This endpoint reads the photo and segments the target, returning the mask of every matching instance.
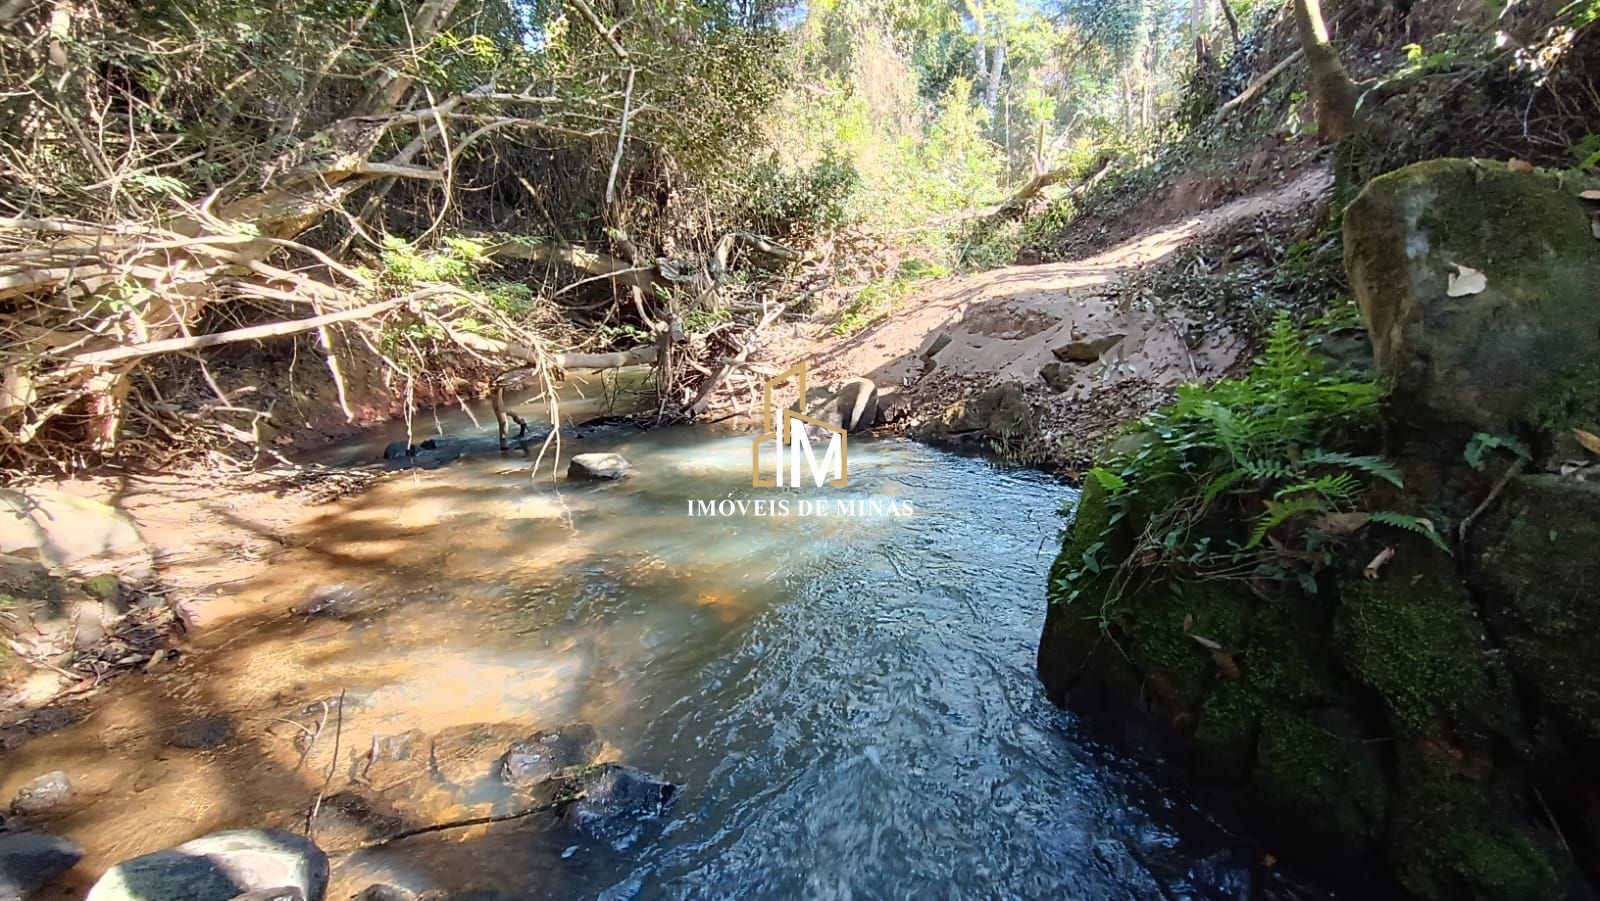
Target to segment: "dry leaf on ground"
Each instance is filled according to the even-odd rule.
[[[1578,442],[1586,450],[1600,457],[1600,436],[1582,429],[1574,428],[1572,430]]]
[[[1462,264],[1456,263],[1457,272],[1449,274],[1447,284],[1447,295],[1451,297],[1460,297],[1474,295],[1483,291],[1487,285],[1486,276],[1482,272]]]

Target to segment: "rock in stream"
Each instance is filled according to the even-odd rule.
[[[294,890],[303,901],[321,901],[326,891],[329,872],[327,855],[308,839],[279,829],[249,829],[214,833],[169,849],[126,860],[111,868],[89,891],[86,901],[227,901],[249,893],[267,893],[260,897],[297,897],[282,890]]]
[[[83,850],[73,842],[44,832],[0,832],[0,901],[11,901],[28,897],[70,870],[83,857]]]

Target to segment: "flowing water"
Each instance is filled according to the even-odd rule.
[[[1072,491],[1037,473],[999,471],[982,461],[900,441],[851,440],[849,487],[786,491],[750,488],[748,436],[702,428],[642,432],[605,428],[563,449],[619,451],[637,470],[617,484],[529,482],[523,458],[502,459],[480,429],[468,456],[437,471],[400,473],[322,510],[259,581],[233,590],[306,612],[217,630],[175,672],[125,679],[90,719],[27,744],[5,761],[4,788],[47,769],[66,769],[87,801],[48,824],[89,848],[80,883],[109,863],[220,828],[272,823],[298,828],[312,799],[347,783],[333,759],[359,759],[381,737],[419,728],[430,735],[483,722],[510,736],[577,722],[593,724],[609,756],[683,785],[667,814],[604,841],[581,836],[543,816],[410,838],[376,851],[335,854],[334,899],[379,879],[466,897],[748,898],[1241,897],[1254,864],[1229,854],[1225,836],[1135,763],[1097,745],[1046,699],[1033,673],[1047,574]],[[691,499],[790,499],[789,516],[688,516]],[[211,715],[232,733],[219,749],[192,751],[168,745],[172,728]],[[888,501],[904,515],[798,515],[804,499]],[[337,452],[370,459],[386,435]],[[318,715],[343,693],[343,714]]]

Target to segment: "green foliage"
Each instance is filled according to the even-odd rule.
[[[1508,450],[1522,460],[1531,460],[1531,453],[1525,444],[1513,437],[1479,432],[1472,437],[1464,450],[1463,457],[1473,469],[1481,471],[1485,468],[1487,455],[1492,451],[1498,449]]]
[[[460,284],[471,278],[479,266],[486,262],[481,247],[465,239],[453,239],[446,241],[441,251],[421,251],[404,239],[391,235],[384,238],[380,257],[384,268],[383,274],[392,283],[402,286],[408,286],[423,282],[442,282]]]
[[[829,148],[809,166],[790,169],[773,159],[759,164],[748,174],[738,217],[746,227],[760,233],[787,240],[826,238],[849,222],[851,201],[863,184],[853,161]]]
[[[833,329],[834,335],[847,336],[860,331],[891,311],[899,302],[911,294],[923,280],[944,276],[950,271],[945,267],[914,258],[905,261],[892,278],[873,282],[857,293],[845,308]]]
[[[1280,312],[1256,366],[1242,378],[1179,388],[1177,401],[1141,421],[1121,444],[1133,446],[1104,460],[1089,476],[1104,494],[1109,513],[1102,537],[1088,546],[1076,568],[1086,574],[1117,566],[1126,577],[1156,576],[1290,579],[1315,592],[1314,573],[1331,563],[1336,531],[1321,525],[1326,515],[1357,512],[1372,485],[1401,485],[1400,473],[1384,458],[1342,452],[1375,423],[1381,387],[1346,374],[1325,372],[1300,331]],[[1142,528],[1123,560],[1105,559],[1118,526],[1125,522]],[[1421,520],[1385,513],[1378,522],[1434,536]],[[1067,600],[1074,595],[1068,586],[1060,586]]]
[[[1578,161],[1576,168],[1580,170],[1586,170],[1600,166],[1600,135],[1589,133],[1570,148],[1570,152]],[[1600,9],[1600,0],[1595,3],[1596,9]]]

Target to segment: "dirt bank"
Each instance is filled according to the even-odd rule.
[[[1249,238],[1262,231],[1292,232],[1317,218],[1333,182],[1323,166],[1288,175],[1280,182],[1215,208],[1184,212],[1180,204],[1165,207],[1173,220],[1152,226],[1109,249],[1081,259],[1033,266],[1015,266],[932,281],[868,329],[846,338],[832,335],[826,324],[799,325],[772,352],[782,366],[805,360],[816,384],[862,375],[874,381],[885,395],[885,415],[896,430],[915,431],[937,421],[952,402],[1003,382],[1018,382],[1033,411],[1045,461],[1067,463],[1084,458],[1108,431],[1161,403],[1179,383],[1214,379],[1238,362],[1249,343],[1225,313],[1207,306],[1206,298],[1173,296],[1162,290],[1164,275],[1211,274],[1244,286],[1261,275],[1265,262],[1250,257]]]

